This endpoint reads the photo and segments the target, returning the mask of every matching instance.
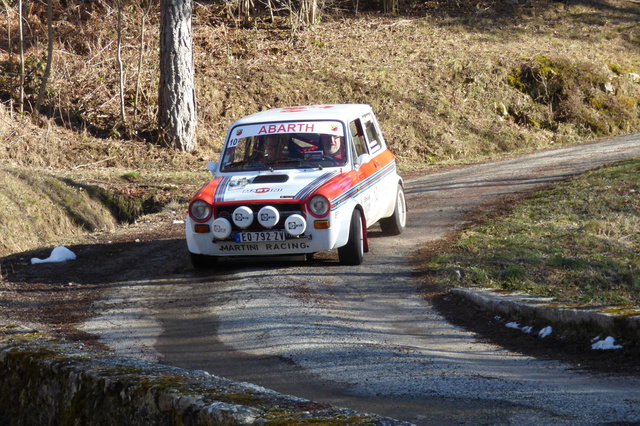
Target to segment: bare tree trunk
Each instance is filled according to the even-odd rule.
[[[123,63],[121,54],[122,40],[122,0],[116,0],[118,10],[117,13],[117,60],[119,68],[119,82],[120,108],[122,123],[126,125],[126,117],[124,96],[125,84],[125,79],[123,67]]]
[[[304,26],[310,26],[316,23],[317,8],[317,0],[300,0],[300,18]]]
[[[383,12],[386,13],[395,13],[397,12],[398,4],[398,0],[382,0]]]
[[[255,6],[253,0],[238,0],[238,14],[242,21],[245,25],[251,22],[251,19],[255,11]]]
[[[136,119],[138,111],[139,90],[140,84],[140,78],[142,66],[143,58],[145,37],[146,25],[146,19],[151,9],[153,2],[149,1],[146,8],[143,12],[141,20],[141,31],[139,53],[136,79],[134,101],[134,120]]]
[[[11,24],[11,18],[10,14],[11,10],[9,4],[4,0],[3,0],[3,4],[5,8],[7,15],[7,41],[9,57],[8,70],[9,74],[11,75],[13,71],[13,51],[12,47]]]
[[[289,10],[292,30],[292,32],[300,28],[306,28],[315,24],[319,18],[319,11],[318,0],[300,0],[296,6],[293,1],[289,0],[287,6]]]
[[[192,5],[191,0],[161,0],[160,59],[159,106],[158,114],[161,137],[168,145],[178,150],[190,152],[196,147],[196,112],[192,42]]]
[[[274,15],[274,5],[273,1],[275,0],[267,0],[266,3],[267,3],[267,7],[269,11],[270,18],[270,22],[275,22]]]
[[[35,106],[35,112],[38,113],[42,104],[46,90],[47,85],[50,75],[52,66],[53,50],[53,41],[52,18],[52,0],[48,0],[47,5],[47,17],[48,39],[47,57],[47,61],[42,80],[38,94]]]
[[[8,74],[11,76],[13,75],[13,50],[12,46],[11,23],[11,19],[10,15],[11,9],[9,5],[6,0],[3,0],[3,4],[6,10],[7,16],[7,40],[9,57],[8,68]],[[9,89],[11,94],[13,94],[14,86],[14,79],[10,76],[9,85]],[[10,106],[9,113],[12,117],[13,111],[13,98],[11,95],[10,100]]]
[[[19,112],[22,114],[24,111],[24,92],[25,74],[24,51],[23,19],[23,7],[22,0],[18,0],[18,8],[19,30],[19,38],[20,60],[20,83],[19,92],[20,90],[19,99]]]

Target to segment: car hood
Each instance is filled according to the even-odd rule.
[[[316,170],[312,171],[293,171],[271,172],[257,174],[237,174],[221,176],[213,181],[217,183],[214,196],[214,202],[256,201],[280,199],[303,199],[331,179],[340,174],[340,170]]]

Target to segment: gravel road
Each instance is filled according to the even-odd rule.
[[[482,206],[623,158],[640,155],[639,134],[604,142],[543,152],[493,163],[456,168],[407,180],[406,191],[409,210],[408,232],[398,237],[383,237],[375,226],[370,230],[371,248],[362,265],[354,267],[339,266],[336,253],[321,254],[309,264],[298,258],[260,260],[223,260],[215,271],[194,271],[188,266],[186,254],[180,251],[181,240],[167,241],[163,250],[151,251],[133,270],[123,271],[106,297],[95,305],[98,315],[83,325],[83,330],[95,334],[120,354],[208,372],[237,380],[251,382],[289,394],[423,424],[489,423],[494,424],[587,424],[609,422],[640,422],[640,380],[634,377],[580,371],[573,365],[528,357],[479,340],[472,332],[453,326],[436,313],[419,292],[407,259],[423,244],[443,239],[464,225],[467,218]]]

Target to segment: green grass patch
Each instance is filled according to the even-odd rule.
[[[142,178],[142,174],[136,171],[130,171],[123,174],[122,178],[130,182],[136,182],[140,181]]]
[[[520,204],[509,214],[466,230],[448,252],[428,260],[426,271],[431,280],[447,286],[467,287],[479,286],[508,291],[522,291],[534,294],[553,297],[562,302],[586,304],[640,305],[640,159],[634,159],[588,173],[537,193]]]

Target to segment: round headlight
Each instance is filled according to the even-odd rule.
[[[206,202],[202,200],[197,200],[190,204],[190,212],[193,218],[197,220],[204,220],[208,219],[212,211],[212,207]]]
[[[232,228],[231,224],[227,219],[223,218],[216,218],[212,224],[212,233],[216,239],[224,240],[230,236],[232,232]]]
[[[321,195],[316,195],[311,198],[309,203],[309,207],[312,214],[316,216],[323,216],[328,213],[330,208],[330,204],[327,198]]]
[[[285,220],[285,231],[289,234],[293,236],[298,236],[304,233],[306,226],[306,221],[303,216],[298,214],[294,214],[289,216]]]
[[[272,206],[264,206],[259,210],[258,215],[258,222],[266,228],[271,228],[275,226],[279,221],[280,217],[278,210]]]
[[[254,213],[248,206],[242,206],[235,209],[233,213],[232,219],[236,226],[241,227],[239,228],[245,229],[249,227],[252,223],[254,218]]]

